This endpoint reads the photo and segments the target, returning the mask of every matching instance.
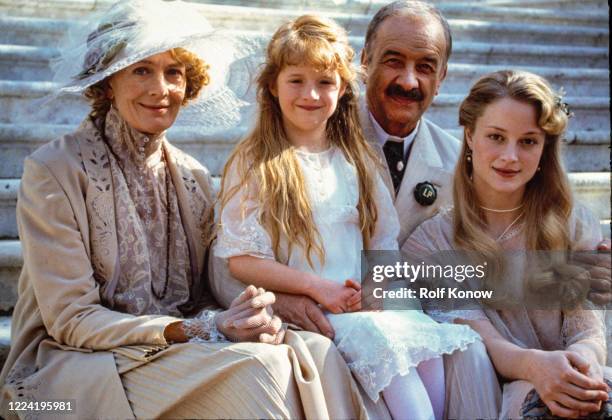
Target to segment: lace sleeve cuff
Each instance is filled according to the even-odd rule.
[[[221,311],[215,310],[204,310],[194,318],[188,319],[182,322],[182,327],[185,334],[188,338],[190,342],[217,342],[228,341],[224,335],[218,331],[215,320],[216,315]]]

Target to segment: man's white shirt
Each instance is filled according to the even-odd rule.
[[[381,147],[383,147],[389,137],[397,137],[389,134],[381,127],[374,117],[371,112],[368,111],[369,117],[373,128]],[[408,151],[410,150],[410,146],[414,140],[418,132],[420,121],[420,119],[417,124],[413,130],[407,136],[403,138],[403,157],[406,161]]]

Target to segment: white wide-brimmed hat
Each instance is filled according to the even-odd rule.
[[[121,0],[105,11],[94,15],[83,23],[75,24],[68,33],[60,49],[60,56],[50,64],[54,74],[53,80],[59,87],[44,101],[49,103],[53,98],[64,95],[82,94],[89,87],[123,69],[147,57],[179,47],[184,48],[196,54],[209,65],[210,84],[203,88],[198,99],[188,106],[190,118],[200,118],[198,125],[221,128],[234,124],[240,119],[240,108],[248,104],[240,97],[246,95],[252,74],[247,66],[235,65],[252,57],[261,56],[261,45],[242,37],[230,35],[227,31],[215,30],[196,4],[179,1],[143,0]]]

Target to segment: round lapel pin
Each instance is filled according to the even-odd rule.
[[[432,183],[426,181],[416,184],[414,191],[414,196],[416,201],[420,204],[424,206],[428,206],[432,205],[435,201],[437,197],[437,191],[435,187]]]

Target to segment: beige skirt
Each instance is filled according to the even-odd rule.
[[[285,340],[286,344],[276,346],[256,343],[192,343],[178,344],[162,349],[155,355],[148,354],[143,364],[142,352],[133,352],[127,347],[113,350],[117,367],[129,402],[136,418],[154,418],[161,417],[186,418],[368,418],[367,412],[357,386],[350,373],[331,341],[317,334],[288,331]]]

